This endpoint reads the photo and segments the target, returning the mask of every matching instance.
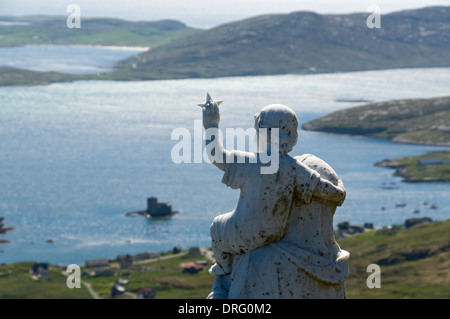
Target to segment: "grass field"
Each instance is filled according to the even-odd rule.
[[[140,288],[148,286],[155,288],[157,292],[155,299],[203,299],[210,293],[214,277],[207,272],[211,262],[202,270],[195,274],[184,272],[180,266],[180,263],[189,262],[194,262],[198,260],[204,260],[204,257],[199,255],[183,255],[172,258],[138,265],[140,269],[126,269],[120,270],[116,276],[110,277],[87,278],[83,279],[91,284],[93,289],[103,298],[109,298],[111,290],[116,280],[120,277],[129,280],[129,284],[126,285],[126,290],[132,293],[137,293]],[[119,298],[133,298],[126,295]],[[125,277],[122,275],[128,273]]]
[[[111,18],[90,18],[82,19],[80,28],[68,28],[66,25],[66,17],[60,17],[44,16],[38,17],[29,16],[20,18],[16,17],[0,17],[0,20],[26,21],[30,24],[20,25],[0,25],[0,47],[5,47],[29,45],[68,45],[72,44],[83,45],[144,46],[153,47],[194,34],[200,30],[188,27],[180,22],[172,20],[166,20],[146,22],[134,22]]]
[[[450,220],[421,224],[405,229],[401,227],[386,228],[381,230],[368,232],[339,240],[340,247],[350,252],[350,274],[346,282],[348,299],[446,299],[450,298]],[[135,268],[118,270],[115,276],[99,277],[91,277],[83,272],[82,281],[88,283],[100,298],[109,298],[114,283],[121,277],[130,281],[125,287],[128,293],[116,298],[135,298],[139,289],[148,286],[156,289],[156,299],[204,299],[210,292],[214,278],[208,272],[211,260],[203,270],[194,274],[183,272],[179,265],[183,262],[205,260],[205,256],[195,255],[166,253],[162,255],[167,258],[141,264]],[[49,273],[53,278],[46,281],[36,281],[31,278],[30,273],[31,261],[0,266],[0,299],[9,298],[68,298],[83,299],[92,297],[84,285],[79,289],[69,289],[66,285],[66,279],[59,267],[51,266]],[[367,267],[372,264],[379,265],[381,272],[381,287],[369,289],[366,282],[371,272],[367,272]],[[117,262],[111,261],[111,266],[118,266]]]
[[[56,266],[50,266],[49,269],[50,280],[39,281],[31,279],[30,269],[34,262],[22,262],[5,265],[0,265],[0,299],[17,299],[15,298],[28,299],[82,299],[91,298],[91,296],[85,286],[83,286],[79,289],[68,289],[66,283],[66,277],[61,273],[61,269]]]
[[[407,229],[395,229],[370,232],[339,240],[340,247],[350,252],[350,274],[346,282],[348,298],[366,299],[371,298],[396,299],[400,298],[443,299],[450,298],[450,220],[420,224]],[[369,264],[379,264],[381,271],[381,288],[375,288],[369,289],[366,284],[366,280],[371,273],[366,272]]]

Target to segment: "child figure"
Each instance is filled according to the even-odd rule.
[[[227,298],[233,261],[233,256],[246,253],[250,251],[280,240],[285,235],[294,197],[308,204],[313,196],[333,201],[339,205],[344,202],[346,191],[342,184],[337,186],[326,180],[322,179],[319,174],[288,154],[297,142],[298,135],[297,131],[298,123],[296,115],[293,110],[286,106],[277,104],[269,105],[263,108],[255,117],[256,139],[260,140],[260,131],[267,130],[267,151],[271,156],[278,155],[278,169],[272,174],[264,174],[261,168],[268,165],[260,160],[261,153],[256,154],[248,152],[225,150],[220,139],[218,126],[220,119],[218,104],[223,101],[214,102],[208,93],[206,103],[201,105],[203,109],[203,124],[211,138],[206,141],[207,149],[213,146],[214,152],[208,154],[212,163],[224,172],[222,182],[233,189],[241,189],[239,201],[234,211],[216,217],[211,226],[212,249],[215,255],[216,263],[210,268],[210,273],[216,276],[212,292],[208,299]],[[278,130],[278,140],[274,134],[274,129]]]

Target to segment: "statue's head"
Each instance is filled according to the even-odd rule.
[[[278,104],[272,104],[263,108],[259,113],[255,114],[255,120],[256,138],[259,138],[260,129],[267,129],[268,143],[277,144],[280,152],[286,154],[291,151],[294,146],[296,145],[298,137],[298,121],[295,112],[290,108],[284,105]],[[274,141],[270,140],[271,135],[270,133],[273,128],[279,128],[279,136],[278,141]]]

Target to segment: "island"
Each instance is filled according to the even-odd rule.
[[[440,146],[450,146],[450,97],[439,97],[428,99],[406,99],[375,103],[359,106],[338,111],[312,121],[303,124],[302,129],[310,131],[318,131],[331,133],[348,134],[365,136],[386,139],[393,142]]]
[[[428,99],[407,99],[368,104],[338,111],[312,121],[304,123],[301,127],[305,130],[332,133],[358,135],[386,139],[392,142],[450,147],[450,97],[439,97]],[[376,166],[392,168],[396,169],[394,175],[403,177],[405,182],[450,182],[450,150],[442,150],[421,155],[394,159],[388,159],[375,163]]]
[[[450,14],[450,6],[438,6],[383,14],[381,29],[371,29],[367,27],[366,20],[370,14],[366,12],[346,14],[321,14],[305,11],[294,12],[287,14],[273,14],[261,15],[225,24],[167,43],[147,52],[131,57],[119,63],[121,69],[114,74],[114,78],[124,80],[130,77],[143,79],[210,78],[233,76],[244,76],[290,74],[309,74],[420,67],[450,67],[449,53],[450,47],[448,18]]]
[[[171,203],[159,203],[156,197],[150,197],[148,198],[147,199],[147,206],[146,210],[142,211],[132,212],[126,213],[126,216],[130,216],[139,215],[144,216],[147,218],[168,218],[178,213],[178,211],[174,211],[173,212]]]
[[[29,70],[11,67],[4,66],[0,66],[0,86],[23,86],[46,85],[53,83],[60,82],[70,82],[75,80],[92,79],[93,77],[92,75],[70,74],[65,74],[57,72],[45,72]]]
[[[41,16],[26,16],[22,17],[8,16],[0,16],[0,47],[6,47],[30,45],[75,45],[128,46],[153,47],[194,34],[202,30],[189,27],[183,23],[175,20],[145,21],[130,21],[114,18],[93,18],[83,17],[80,29],[71,29],[66,27],[67,16]]]
[[[366,28],[367,12],[344,14],[321,14],[303,11],[286,14],[268,14],[224,24],[210,29],[202,30],[189,27],[178,21],[168,20],[152,22],[132,22],[109,18],[85,18],[82,22],[82,28],[76,30],[65,28],[65,17],[0,17],[0,22],[8,22],[0,26],[0,47],[49,44],[56,45],[110,45],[151,47],[152,49],[116,63],[117,71],[83,77],[82,80],[118,80],[122,81],[153,80],[289,74],[307,74],[424,67],[450,67],[448,56],[450,48],[448,18],[450,14],[450,6],[437,6],[383,14],[383,27],[378,29]],[[31,82],[27,83],[28,76],[24,75],[22,81],[17,81],[9,69],[11,82],[7,79],[0,80],[0,85],[31,85],[78,80],[70,75],[41,74],[46,79],[41,82],[35,80],[40,73],[29,74]],[[0,69],[0,77],[4,71]]]
[[[403,177],[405,182],[450,182],[450,151],[438,151],[436,152],[431,152],[423,155],[399,158],[395,159],[388,159],[375,163],[376,166],[396,169],[394,175],[397,176]]]
[[[5,218],[4,217],[0,217],[0,235],[3,235],[7,233],[7,232],[16,229],[13,227],[5,227],[3,221],[4,223]],[[8,240],[0,239],[0,244],[5,244],[11,242]],[[1,249],[0,251],[1,253]]]

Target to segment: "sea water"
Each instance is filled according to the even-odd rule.
[[[171,157],[171,149],[179,142],[170,138],[174,129],[184,127],[194,134],[194,121],[202,119],[202,112],[196,103],[204,103],[207,91],[216,99],[223,99],[220,128],[253,128],[253,115],[267,104],[280,103],[288,105],[296,111],[300,124],[334,111],[358,105],[351,102],[337,102],[341,99],[363,99],[375,102],[408,98],[426,98],[450,95],[450,68],[407,69],[311,75],[291,75],[129,82],[87,81],[30,87],[0,87],[0,217],[5,217],[5,225],[17,228],[1,237],[12,242],[1,246],[0,262],[37,261],[64,264],[81,264],[91,258],[114,258],[118,255],[171,250],[176,245],[186,248],[193,246],[210,246],[209,226],[216,215],[228,212],[235,208],[240,193],[221,184],[222,172],[207,162],[175,164]],[[374,163],[383,159],[414,155],[446,148],[440,147],[398,144],[376,139],[355,136],[329,134],[299,130],[299,140],[291,155],[312,153],[328,162],[342,178],[347,189],[347,198],[343,206],[338,208],[334,218],[334,226],[343,221],[355,224],[368,222],[378,226],[404,223],[406,218],[427,216],[437,221],[450,218],[450,183],[403,183],[390,169],[375,167]],[[178,214],[167,220],[149,220],[141,216],[127,217],[125,213],[146,209],[146,197],[155,196],[162,202],[170,202]],[[387,190],[382,188],[383,183],[395,183],[398,189]],[[404,202],[406,207],[396,208],[397,202]],[[437,205],[439,209],[430,209],[431,204]]]
[[[37,71],[53,71],[72,74],[91,74],[109,72],[114,70],[114,64],[118,61],[142,52],[148,49],[144,47],[95,46],[89,45],[27,45],[29,46],[9,47],[0,48],[0,66],[6,66],[20,68]]]

